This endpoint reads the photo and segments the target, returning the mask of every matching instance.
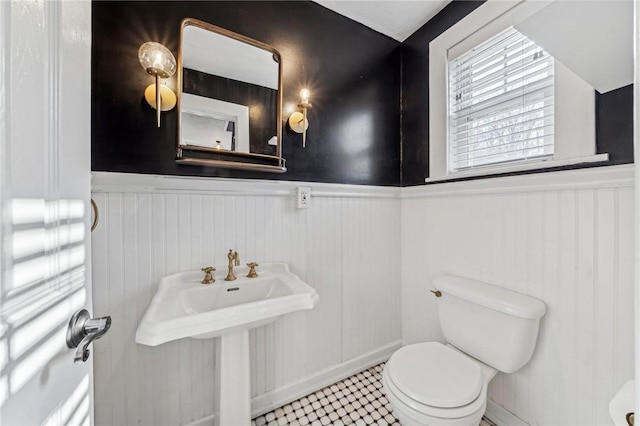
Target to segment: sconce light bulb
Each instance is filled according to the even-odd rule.
[[[163,65],[162,64],[163,56],[162,52],[158,51],[156,53],[155,51],[154,63],[154,67],[158,68]]]
[[[303,88],[300,92],[300,95],[302,103],[308,103],[309,101],[310,92],[309,91],[307,88]]]

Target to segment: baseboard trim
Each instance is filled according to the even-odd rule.
[[[207,416],[194,421],[183,426],[214,426],[215,424],[215,419],[216,415],[212,413],[212,415]]]
[[[530,426],[526,422],[521,419],[505,409],[499,405],[491,399],[488,399],[487,404],[487,408],[484,416],[499,426]]]
[[[387,360],[391,355],[394,352],[402,346],[401,340],[392,343],[365,354],[319,372],[305,378],[299,381],[290,383],[272,391],[257,396],[252,399],[252,418],[273,410],[286,404],[325,387],[360,371]]]

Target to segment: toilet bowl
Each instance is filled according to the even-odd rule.
[[[394,353],[387,362],[383,371],[382,384],[395,415],[404,426],[424,425],[429,426],[478,426],[486,409],[488,384],[498,372],[511,373],[525,365],[532,356],[537,338],[540,319],[546,311],[546,306],[538,299],[489,284],[456,276],[441,276],[434,279],[436,302],[442,333],[448,344],[433,342],[418,343],[405,346]]]
[[[404,426],[419,425],[467,426],[477,426],[486,410],[488,384],[498,371],[463,354],[451,346],[446,346],[438,342],[428,342],[406,346],[395,352],[384,367],[382,381],[386,396],[394,408],[394,413]]]

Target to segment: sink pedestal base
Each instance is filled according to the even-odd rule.
[[[219,370],[218,405],[219,413],[216,423],[223,426],[234,425],[249,425],[251,421],[250,365],[249,344],[249,330],[243,330],[230,334],[223,335],[219,338],[217,351]]]

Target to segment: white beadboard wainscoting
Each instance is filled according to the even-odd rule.
[[[474,181],[451,183],[403,189],[401,205],[402,247],[402,335],[405,343],[441,339],[434,298],[430,292],[432,277],[445,273],[459,275],[481,280],[538,297],[546,303],[548,310],[542,322],[537,348],[530,363],[518,372],[510,375],[499,374],[490,385],[490,401],[487,416],[500,424],[515,424],[515,416],[530,425],[603,425],[612,423],[608,414],[608,402],[623,383],[634,375],[634,214],[633,165],[626,165]],[[493,416],[507,413],[514,421],[501,422]]]
[[[135,331],[163,275],[210,266],[225,270],[227,249],[237,249],[243,263],[278,261],[289,263],[291,270],[317,290],[321,299],[315,309],[292,314],[250,333],[253,407],[254,414],[260,414],[387,358],[401,343],[400,290],[400,188],[390,188],[286,182],[186,178],[94,172],[92,187],[101,218],[92,238],[94,316],[112,315],[111,331],[95,344],[95,425],[147,425],[212,424],[216,375],[215,340],[184,339],[155,347],[135,344]],[[312,208],[296,209],[295,188],[299,185],[312,187]]]

